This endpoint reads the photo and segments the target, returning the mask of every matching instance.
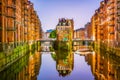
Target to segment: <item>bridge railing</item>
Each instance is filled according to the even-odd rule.
[[[91,39],[80,39],[76,38],[71,40],[75,40],[86,41],[95,41]]]
[[[95,40],[89,39],[72,39],[72,41],[93,41]],[[53,39],[50,38],[46,39],[41,39],[38,41],[56,41],[58,39]]]

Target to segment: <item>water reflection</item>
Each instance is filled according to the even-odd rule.
[[[106,52],[102,51],[104,50],[100,50],[95,53],[90,54],[84,53],[84,56],[83,53],[79,53],[80,57],[81,55],[85,57],[85,62],[86,60],[87,64],[91,66],[91,71],[94,76],[94,80],[120,80],[120,75],[119,77],[120,73],[120,57],[114,55],[109,52],[110,53]],[[81,49],[79,45],[79,48],[78,46],[73,49]]]
[[[98,52],[94,55],[93,62],[89,65],[91,65],[93,74],[95,75],[95,80],[120,80],[120,75],[119,77],[120,73],[120,57],[115,56],[104,52]],[[88,60],[89,61],[92,59]]]
[[[57,42],[58,44],[58,49],[54,51],[57,53],[51,55],[54,55],[54,57],[52,57],[57,59],[53,59],[56,61],[56,68],[59,74],[59,76],[63,76],[64,77],[68,75],[72,72],[74,64],[74,57],[72,52],[72,48],[71,50],[72,46],[71,42]],[[54,49],[56,49],[55,46]]]
[[[41,57],[40,53],[36,52],[32,53],[28,53],[17,61],[4,70],[5,71],[0,72],[0,80],[37,80],[37,75],[39,74],[39,70],[41,65],[41,59],[40,55]]]
[[[70,74],[72,71],[74,67],[74,57],[72,51],[63,51],[65,52],[61,51],[57,51],[56,54],[56,68],[59,74],[59,76],[63,76],[63,77]]]
[[[38,76],[38,80],[50,80],[48,79],[53,80],[90,80],[88,79],[92,80],[94,79],[94,78],[91,71],[89,67],[86,63],[84,59],[84,56],[80,56],[79,54],[74,54],[73,50],[69,48],[71,47],[67,45],[70,45],[68,43],[66,46],[66,44],[63,44],[63,42],[62,42],[57,45],[61,47],[59,48],[60,47],[56,48],[55,49],[53,53],[53,51],[48,53],[44,52],[45,49],[42,50],[42,63],[40,71],[40,74]],[[64,45],[64,47],[62,46]],[[63,45],[60,45],[61,44]],[[86,77],[87,76],[89,77]]]
[[[4,70],[5,71],[0,72],[0,80],[120,80],[120,57],[114,55],[106,52],[102,50],[89,52],[80,52],[81,49],[86,49],[86,48],[90,49],[90,47],[80,46],[79,45],[75,46],[73,46],[72,50],[69,44],[64,44],[60,45],[59,43],[60,48],[56,48],[58,49],[56,50],[50,46],[49,48],[49,44],[44,47],[42,52],[32,52],[28,53],[17,61]],[[66,49],[65,45],[68,47]],[[63,47],[62,47],[63,45],[65,46]],[[66,50],[67,49],[69,50]],[[50,51],[51,50],[53,51]]]

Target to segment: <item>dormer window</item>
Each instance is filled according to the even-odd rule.
[[[60,26],[61,26],[61,23],[57,24]]]
[[[67,23],[63,23],[63,26],[67,25],[65,24]]]

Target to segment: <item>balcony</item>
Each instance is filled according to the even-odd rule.
[[[0,30],[2,30],[2,26],[0,26]]]
[[[118,10],[117,15],[120,16],[120,11],[119,12]]]
[[[14,15],[6,15],[6,17],[15,19],[17,17]]]
[[[34,17],[34,13],[32,13],[31,16]]]
[[[114,32],[109,32],[110,35],[114,35]]]
[[[109,24],[109,27],[114,27],[116,25],[114,24]]]
[[[117,3],[120,3],[120,0],[117,0]]]
[[[24,16],[28,16],[28,14],[24,14]]]
[[[38,30],[35,30],[35,32],[38,32]]]
[[[17,29],[14,27],[7,27],[7,29],[5,30],[10,31],[15,31]]]
[[[107,5],[109,6],[115,2],[112,0],[113,1],[108,1]]]
[[[110,9],[108,10],[112,10],[116,7],[113,6],[108,8]]]
[[[24,24],[24,27],[28,27],[27,24]]]
[[[24,10],[28,11],[27,7],[26,9],[25,7]]]
[[[23,34],[27,35],[29,33],[26,32]]]
[[[0,52],[3,51],[2,44],[2,42],[0,42]]]
[[[117,31],[120,32],[120,27],[119,28],[118,26]]]
[[[120,9],[120,5],[119,6],[118,4],[117,9]]]
[[[14,5],[7,5],[7,8],[11,8],[16,9],[16,6]]]
[[[118,17],[117,22],[120,23],[120,19]]]
[[[112,16],[110,15],[114,15],[114,12],[111,12],[109,15]]]
[[[100,36],[103,36],[103,33],[100,33]]]
[[[0,0],[0,4],[2,4],[2,1]]]
[[[28,5],[28,3],[26,2],[24,2],[24,5]]]
[[[104,28],[100,28],[101,32],[103,29]]]
[[[2,12],[0,12],[0,15],[2,15]]]
[[[36,30],[39,28],[35,27],[35,31]]]
[[[108,24],[114,24],[114,20],[116,20],[114,18],[110,18],[108,22]]]
[[[30,21],[28,19],[24,19],[25,23],[26,22]]]

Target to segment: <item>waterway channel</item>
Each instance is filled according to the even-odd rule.
[[[85,51],[80,51],[81,49],[81,46],[73,46],[73,50],[66,51],[59,50],[61,51],[51,51],[49,47],[51,47],[48,45],[43,45],[40,51],[36,50],[31,52],[29,51],[26,55],[22,57],[18,60],[0,72],[0,80],[120,80],[120,58],[117,56],[111,55],[105,52],[100,50],[96,51],[95,50]],[[84,49],[82,48],[84,50],[87,48],[87,47]]]

